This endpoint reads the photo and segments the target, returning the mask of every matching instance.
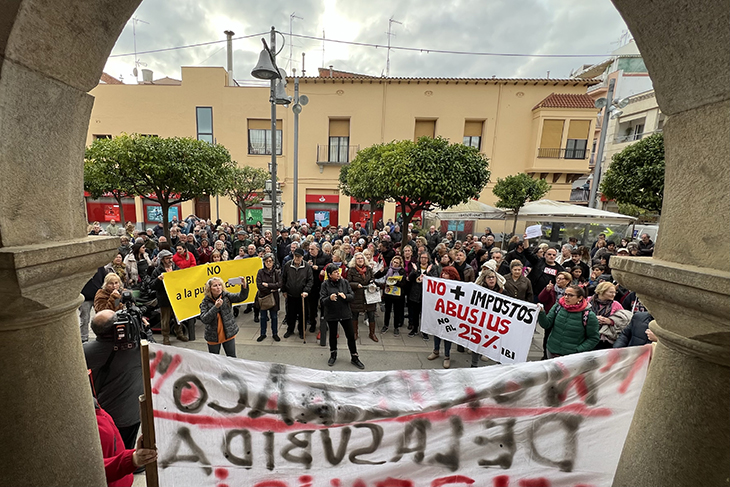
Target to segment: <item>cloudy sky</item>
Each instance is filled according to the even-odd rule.
[[[226,66],[225,30],[233,30],[236,38],[267,32],[272,25],[286,36],[284,47],[277,59],[290,75],[292,67],[301,70],[301,53],[306,52],[306,74],[315,75],[317,67],[333,65],[336,69],[377,76],[384,75],[387,49],[326,42],[316,39],[288,38],[291,13],[302,18],[293,20],[293,33],[319,38],[324,34],[327,39],[387,46],[389,18],[402,24],[392,23],[392,45],[422,49],[416,52],[393,49],[390,54],[390,75],[404,77],[544,77],[568,77],[574,68],[599,61],[626,40],[627,27],[610,0],[296,0],[253,1],[249,0],[144,0],[136,12],[136,43],[139,61],[154,72],[155,79],[165,76],[180,79],[180,66]],[[130,20],[116,43],[105,69],[108,74],[133,84],[134,50],[133,20]],[[250,73],[258,58],[262,36],[234,40],[234,76],[239,82],[252,80]],[[598,55],[593,57],[552,58],[441,54],[427,51],[436,50],[520,54]],[[224,41],[198,47],[150,53],[142,52],[217,41]],[[277,48],[281,47],[282,37],[277,37]],[[290,65],[290,44],[293,61]]]

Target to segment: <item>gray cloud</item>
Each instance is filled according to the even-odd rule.
[[[323,25],[334,5],[339,21],[355,23],[358,33],[344,40],[385,45],[387,41],[388,18],[392,16],[404,25],[394,25],[392,45],[445,50],[513,53],[568,54],[607,54],[618,46],[614,44],[627,26],[609,0],[584,1],[558,0],[492,0],[485,2],[458,0],[447,2],[420,0],[378,0],[338,2],[331,0],[271,0],[262,8],[260,2],[234,0],[180,1],[145,0],[134,15],[150,24],[137,24],[137,50],[142,51],[225,39],[223,29],[230,28],[239,36],[265,32],[273,25],[282,33],[289,30],[289,15],[294,12],[305,20],[295,20],[294,33],[320,37],[323,29],[337,32],[339,25]],[[567,77],[571,70],[585,63],[598,62],[602,58],[538,58],[449,55],[391,50],[391,76],[444,77],[544,77],[549,70],[551,77]],[[225,66],[225,43],[207,46],[138,56],[155,72],[155,77],[168,76],[179,78],[181,66],[198,65]],[[325,65],[333,64],[335,68],[378,76],[385,70],[386,49],[350,46],[346,49],[327,43],[325,51]],[[236,79],[248,79],[261,47],[259,38],[236,41],[234,59]],[[308,74],[314,74],[314,68],[322,64],[321,41],[293,38],[295,67],[299,67],[302,51],[306,51]],[[122,58],[110,58],[106,71],[113,76],[123,74],[127,83],[132,81],[133,56]],[[131,19],[111,54],[127,53],[134,51]],[[280,55],[280,65],[285,66],[289,53],[288,43]]]

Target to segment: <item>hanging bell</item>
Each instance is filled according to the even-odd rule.
[[[252,76],[258,79],[270,80],[272,79],[279,78],[280,74],[276,69],[272,61],[271,56],[267,49],[263,49],[260,54],[259,59],[257,64],[251,72]]]
[[[283,79],[276,82],[275,95],[276,105],[289,105],[292,101],[292,97],[287,95],[285,88],[285,82]]]

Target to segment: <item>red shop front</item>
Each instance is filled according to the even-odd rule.
[[[122,201],[125,222],[121,222],[121,213],[118,202],[114,197],[105,195],[97,199],[92,199],[88,192],[84,192],[86,203],[88,222],[108,222],[112,220],[123,225],[127,221],[137,223],[136,215],[135,202],[134,198],[123,198]]]
[[[306,217],[308,222],[316,226],[321,226],[338,225],[339,195],[330,195],[306,194]]]
[[[417,210],[412,218],[411,223],[418,223],[422,222],[422,212],[423,211],[419,210],[418,211]],[[397,221],[401,216],[402,208],[400,203],[397,203],[396,206],[395,221]]]
[[[369,200],[361,202],[354,199],[351,199],[350,212],[350,220],[353,224],[359,221],[364,227],[371,216],[371,206]],[[373,222],[376,223],[383,217],[383,205],[376,205],[373,215]]]

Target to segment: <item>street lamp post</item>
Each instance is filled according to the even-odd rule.
[[[284,88],[286,75],[283,69],[276,68],[276,31],[273,25],[270,31],[270,48],[262,38],[264,48],[260,54],[259,61],[250,74],[256,78],[270,81],[271,127],[271,161],[270,165],[271,179],[271,203],[272,219],[271,223],[272,231],[272,247],[276,251],[276,240],[278,217],[277,206],[277,155],[276,104],[288,105],[291,101],[291,97],[287,97]]]
[[[601,131],[594,167],[593,178],[590,191],[589,202],[589,207],[593,208],[597,208],[597,190],[599,183],[603,153],[605,144],[606,134],[608,127],[608,123],[610,112],[610,107],[615,85],[615,79],[610,79],[606,100],[608,100],[605,106]]]

